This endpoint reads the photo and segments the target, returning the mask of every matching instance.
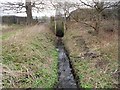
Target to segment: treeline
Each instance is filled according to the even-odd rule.
[[[78,20],[83,21],[90,21],[94,20],[94,19],[96,15],[96,13],[94,9],[84,8],[80,8],[78,9],[77,9],[70,13],[70,14],[67,18],[67,20],[73,20],[80,21]],[[117,21],[118,17],[118,14],[117,9],[108,9],[104,10],[101,14],[101,19],[107,20],[116,19]]]
[[[13,16],[2,16],[2,23],[5,24],[28,24],[27,21],[27,17]],[[37,23],[38,21],[38,19],[33,19],[32,21],[33,23]]]

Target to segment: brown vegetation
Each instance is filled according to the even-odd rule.
[[[54,41],[53,43],[54,36],[51,32],[47,26],[43,25],[36,25],[34,26],[28,26],[17,32],[11,36],[7,39],[3,40],[3,47],[2,45],[3,53],[2,52],[3,59],[3,63],[2,61],[3,67],[3,71],[2,69],[3,77],[3,87],[6,88],[50,88],[54,87],[54,86],[57,81],[57,52],[54,46]],[[3,36],[5,34],[4,32]]]
[[[76,73],[79,78],[80,84],[83,88],[116,88],[118,85],[118,45],[118,29],[117,25],[118,25],[117,21],[112,22],[108,20],[109,21],[106,21],[102,22],[102,26],[100,27],[100,31],[98,35],[96,36],[93,35],[93,29],[89,27],[86,27],[86,25],[80,24],[73,21],[74,22],[71,22],[67,23],[69,27],[65,34],[64,41],[67,48],[69,52],[70,58],[73,65],[74,69]]]

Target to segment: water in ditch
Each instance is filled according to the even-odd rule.
[[[57,48],[57,49],[59,53],[58,59],[59,59],[58,65],[59,71],[58,70],[59,76],[58,80],[59,78],[59,82],[57,88],[76,88],[77,89],[78,88],[77,85],[76,81],[72,72],[72,67],[71,69],[70,64],[68,56],[66,54],[65,48],[63,43],[61,38],[58,42],[57,40],[57,46],[56,44]]]

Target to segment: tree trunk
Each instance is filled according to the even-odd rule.
[[[101,23],[101,13],[98,12],[97,19],[95,25],[95,33],[98,34],[99,34],[100,27]]]
[[[26,8],[27,20],[27,24],[32,24],[33,19],[32,14],[32,9],[31,0],[26,0]]]
[[[95,34],[97,34],[98,36],[99,32],[99,28],[100,28],[99,26],[99,22],[96,22],[95,27]]]

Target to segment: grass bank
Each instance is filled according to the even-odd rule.
[[[106,32],[102,30],[98,36],[94,36],[88,32],[92,30],[92,29],[83,25],[73,22],[69,22],[68,25],[69,26],[68,29],[65,34],[64,40],[66,47],[68,50],[71,61],[76,74],[79,78],[79,83],[80,87],[85,88],[116,88],[118,85],[118,72],[119,74],[118,65],[118,40],[117,33],[115,32],[110,32],[108,31]]]
[[[1,25],[0,29],[1,28],[2,35],[0,35],[0,39],[5,40],[10,38],[8,37],[10,37],[18,32],[24,30],[22,29],[26,27],[26,26],[15,24],[11,24],[13,25]]]
[[[58,54],[55,48],[54,43],[54,36],[51,32],[47,27],[48,26],[40,25],[36,25],[36,26],[21,28],[24,29],[18,32],[7,40],[3,40],[3,45],[2,50],[3,62],[2,60],[3,66],[3,87],[6,88],[53,88],[58,79],[57,68],[57,62]]]

